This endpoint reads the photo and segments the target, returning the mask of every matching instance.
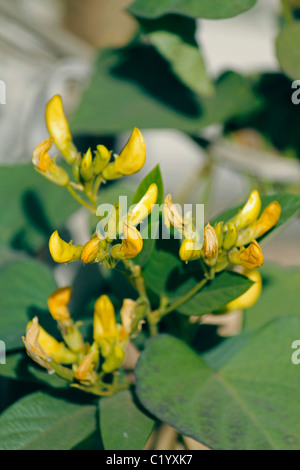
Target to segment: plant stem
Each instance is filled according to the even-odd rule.
[[[82,205],[89,209],[90,211],[94,213],[96,212],[95,208],[82,199],[74,190],[69,184],[66,186],[71,195]]]
[[[94,200],[96,200],[98,191],[101,184],[103,180],[103,178],[101,174],[99,175],[98,175],[95,181],[93,191],[93,196]]]

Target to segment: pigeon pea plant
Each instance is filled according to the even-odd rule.
[[[59,288],[48,297],[48,308],[60,331],[63,341],[58,341],[42,328],[37,317],[28,323],[23,339],[28,355],[43,368],[68,382],[71,386],[99,396],[110,396],[119,390],[129,388],[130,382],[119,371],[125,359],[128,343],[144,331],[151,335],[158,333],[162,319],[185,304],[208,284],[213,288],[216,276],[225,271],[231,272],[240,267],[241,275],[236,279],[255,281],[250,288],[247,283],[241,287],[241,296],[227,303],[215,293],[215,300],[219,310],[228,311],[248,308],[256,302],[260,294],[262,285],[261,278],[257,270],[263,263],[263,253],[257,240],[267,233],[279,222],[282,207],[275,199],[261,211],[262,201],[257,190],[252,191],[246,204],[230,220],[218,220],[213,226],[208,222],[201,234],[196,230],[191,215],[182,216],[178,207],[173,202],[170,193],[166,196],[163,211],[164,226],[170,230],[171,225],[181,236],[182,242],[179,251],[179,259],[187,264],[194,264],[201,278],[192,289],[174,301],[166,296],[161,296],[160,306],[153,305],[148,295],[148,288],[140,265],[135,261],[143,248],[143,238],[138,228],[144,219],[149,217],[158,197],[158,184],[153,180],[139,201],[133,205],[125,216],[121,216],[121,208],[113,201],[116,211],[109,215],[107,223],[100,215],[96,231],[83,246],[64,241],[56,230],[50,237],[49,248],[53,260],[57,263],[80,261],[86,264],[99,263],[110,269],[123,269],[138,293],[138,298],[124,298],[120,313],[121,322],[117,321],[114,305],[108,296],[103,293],[94,304],[93,337],[86,340],[80,331],[80,323],[73,321],[68,307],[73,289],[69,286]],[[89,148],[83,156],[75,148],[63,110],[61,96],[55,95],[46,106],[46,121],[50,137],[35,148],[32,160],[36,171],[57,185],[64,186],[79,203],[97,215],[99,186],[109,180],[113,180],[138,172],[144,165],[146,158],[146,146],[141,132],[135,128],[120,155],[113,155],[104,145],[98,145],[93,155]],[[54,141],[65,161],[72,166],[75,181],[71,180],[67,171],[57,164],[57,157],[51,158],[48,152]],[[118,239],[115,244],[114,230]]]

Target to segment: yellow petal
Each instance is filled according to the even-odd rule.
[[[193,239],[189,238],[185,238],[182,243],[179,251],[179,255],[182,261],[188,262],[193,260],[198,259],[201,257],[201,246],[199,246]]]
[[[94,337],[95,341],[107,338],[115,338],[117,335],[117,329],[114,306],[107,295],[101,295],[95,304],[94,317]]]
[[[251,269],[260,267],[263,263],[263,259],[264,260],[262,251],[259,245],[256,241],[257,240],[253,240],[249,246],[240,254],[240,258],[242,263],[246,268]]]
[[[163,212],[164,216],[164,221],[167,228],[170,228],[170,225],[179,230],[183,230],[185,225],[185,221],[184,219],[179,212],[177,207],[173,202],[171,194],[168,194],[165,199]]]
[[[103,249],[99,244],[100,240],[98,237],[94,237],[84,245],[81,255],[81,259],[85,264],[92,262],[96,260],[99,261],[103,261],[104,257],[105,257],[105,253]]]
[[[72,137],[70,132],[69,125],[65,116],[63,108],[62,99],[60,95],[56,95],[47,103],[45,115],[46,119],[46,123],[49,133],[57,147],[65,158],[69,163],[73,163],[77,155],[77,150],[72,141]]]
[[[140,233],[136,228],[124,223],[124,239],[122,239],[122,248],[121,248],[125,258],[127,259],[131,259],[136,257],[141,251],[143,247],[143,241],[142,237]]]
[[[224,310],[228,312],[230,311],[247,309],[251,307],[256,303],[259,298],[261,294],[262,288],[262,279],[260,274],[258,270],[254,269],[255,270],[249,270],[245,269],[241,272],[251,280],[255,283],[249,288],[247,292],[233,301],[227,304]]]
[[[41,171],[49,171],[49,170],[51,163],[51,159],[48,153],[52,145],[53,139],[50,137],[42,142],[42,143],[36,146],[33,152],[32,161],[35,167]]]
[[[67,306],[70,301],[72,292],[72,287],[64,287],[58,289],[54,292],[48,297],[48,307],[51,314],[53,318],[57,321],[66,321],[70,319],[70,314]]]
[[[38,318],[36,316],[27,326],[26,332],[26,336],[22,338],[28,355],[36,362],[41,366],[51,371],[53,371],[49,363],[53,360],[52,359],[41,346],[38,339],[39,339],[40,329],[38,322]]]
[[[209,260],[216,258],[218,254],[218,238],[216,233],[213,227],[208,223],[205,228],[204,231],[204,236],[203,253],[206,259]]]
[[[144,139],[139,129],[134,128],[132,133],[128,141],[119,155],[114,162],[114,166],[117,172],[121,173],[123,175],[130,175],[135,173],[141,170],[145,163],[146,157],[146,147]]]
[[[158,193],[158,186],[154,183],[149,186],[149,187],[145,194],[142,198],[128,214],[128,223],[133,226],[138,225],[144,219],[148,216],[152,209],[152,205],[156,204]]]
[[[241,230],[253,223],[258,217],[261,210],[261,199],[258,191],[254,189],[251,193],[248,200],[244,206],[239,212],[231,221],[236,226],[238,230]]]
[[[49,240],[49,250],[54,261],[58,263],[65,263],[73,261],[80,259],[81,254],[82,250],[82,246],[79,245],[75,246],[72,245],[72,242],[68,243],[61,239],[57,230],[51,236]]]

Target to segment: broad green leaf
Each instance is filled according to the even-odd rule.
[[[300,26],[299,22],[292,22],[287,24],[284,28],[282,28],[276,40],[276,52],[279,63],[282,69],[286,75],[295,80],[299,79],[300,75],[300,53],[298,45],[300,40]]]
[[[267,323],[272,319],[288,315],[300,315],[299,300],[300,272],[300,268],[296,267],[285,267],[267,264],[261,268],[261,272],[263,279],[263,292],[259,300],[252,308],[248,309],[244,312],[244,330],[250,330],[260,327]]]
[[[64,225],[67,218],[79,207],[77,202],[69,195],[66,189],[52,184],[36,172],[31,164],[11,166],[0,166],[0,215],[1,230],[0,237],[0,245],[8,245],[14,248],[29,251],[35,251],[41,248],[48,240],[52,232]]]
[[[0,376],[19,381],[28,382],[38,383],[41,385],[48,385],[55,388],[63,388],[67,386],[68,383],[54,375],[48,374],[46,370],[42,368],[35,364],[33,360],[29,358],[25,352],[18,352],[7,355],[6,360],[6,364],[0,367]]]
[[[51,271],[46,266],[39,262],[33,261],[22,261],[13,263],[5,267],[0,273],[0,332],[1,338],[6,344],[7,350],[14,349],[22,347],[22,335],[24,335],[26,326],[28,322],[33,316],[38,315],[41,320],[50,318],[47,306],[47,298],[57,287]]]
[[[157,20],[140,20],[143,32],[146,38],[169,63],[172,70],[182,82],[197,94],[205,96],[209,96],[213,95],[214,89],[212,82],[206,72],[203,56],[195,39],[196,25],[195,20],[177,15],[169,15]]]
[[[187,315],[201,315],[217,311],[233,300],[245,293],[252,286],[252,281],[245,277],[232,272],[224,271],[217,276],[187,302],[176,309],[179,313]],[[173,301],[177,300],[188,293],[197,283],[194,279],[190,279],[185,283],[181,284],[179,288],[173,293],[167,292],[172,300]]]
[[[149,217],[141,224],[141,228],[140,232],[143,238],[143,248],[140,254],[135,258],[134,262],[142,266],[147,262],[154,248],[156,239],[158,235],[159,225],[159,211],[153,211]],[[132,204],[137,204],[144,195],[152,183],[156,183],[158,190],[158,195],[156,204],[161,205],[163,201],[164,194],[163,183],[160,170],[158,164],[142,181],[137,189],[136,193],[133,197]]]
[[[138,407],[134,401],[132,394],[128,391],[124,391],[105,399],[101,399],[99,403],[100,409],[100,424],[101,436],[104,444],[105,450],[143,450],[154,425],[154,421],[143,412]]]
[[[74,404],[62,399],[55,398],[43,393],[39,392],[30,395],[18,401],[4,412],[0,417],[0,450],[69,450],[94,432],[96,428],[96,407],[83,405]]]
[[[184,343],[179,340],[167,335],[156,336],[150,340],[141,356],[136,369],[138,397],[144,406],[159,419],[173,426],[184,435],[190,436],[214,449],[235,450],[268,450],[272,449],[295,450],[300,448],[300,425],[297,413],[298,401],[299,370],[291,361],[292,351],[291,346],[293,341],[298,338],[300,327],[300,317],[287,317],[272,322],[258,332],[244,337],[244,342],[222,367],[215,369],[210,366]],[[220,346],[220,355],[222,360],[223,350]]]
[[[137,16],[145,17],[149,18],[158,17],[169,13],[173,13],[200,18],[216,19],[232,17],[237,15],[246,11],[255,5],[256,0],[204,0],[159,0],[136,0],[129,9],[131,13]]]
[[[145,267],[143,274],[147,286],[158,295],[165,293],[168,289],[167,284],[168,280],[172,273],[176,268],[180,270],[181,264],[180,259],[171,254],[161,250],[155,250],[152,254]]]
[[[279,221],[275,227],[265,234],[262,238],[264,238],[280,227],[299,212],[300,208],[300,196],[293,194],[273,194],[275,195],[262,196],[262,211],[270,203],[273,201],[278,201],[281,206],[281,216]],[[213,224],[217,221],[227,221],[233,217],[243,206],[242,204],[234,208],[228,210],[216,216],[212,222]]]
[[[242,115],[255,110],[260,106],[260,102],[252,90],[252,85],[250,80],[232,72],[226,73],[219,78],[216,84],[216,93],[213,97],[200,99],[186,87],[180,83],[170,71],[167,62],[163,60],[153,47],[149,45],[133,45],[119,51],[113,50],[102,51],[99,55],[96,66],[94,76],[89,87],[83,95],[81,102],[72,119],[72,128],[74,133],[103,134],[112,134],[131,129],[136,126],[140,128],[172,128],[192,133],[198,133],[200,129],[214,123],[220,122],[237,115]]]

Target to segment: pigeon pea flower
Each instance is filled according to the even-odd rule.
[[[94,311],[94,321],[93,323],[94,339],[97,343],[103,339],[107,339],[116,338],[118,333],[114,307],[112,303],[107,295],[101,295],[95,304]]]
[[[99,362],[99,353],[98,346],[94,343],[91,347],[88,353],[82,360],[78,366],[73,365],[74,372],[74,376],[76,380],[86,385],[94,384],[97,379],[97,369]]]
[[[80,259],[83,247],[79,245],[73,246],[72,241],[68,243],[61,239],[57,230],[51,236],[49,240],[49,250],[54,261],[58,263],[66,263]]]
[[[51,159],[48,152],[50,150],[53,141],[51,137],[50,137],[34,148],[32,160],[35,170],[37,171],[52,182],[60,186],[67,186],[69,182],[69,176],[67,172],[62,168],[56,165],[55,158]]]
[[[68,122],[65,116],[63,108],[62,99],[60,95],[56,95],[47,103],[45,115],[46,119],[46,123],[49,133],[53,140],[55,144],[61,153],[68,163],[73,164],[76,158],[78,152],[72,141],[72,137],[70,131]]]
[[[82,158],[80,168],[80,174],[83,180],[85,181],[89,181],[92,179],[93,175],[93,159],[91,149],[89,148]]]
[[[81,259],[85,264],[96,261],[98,262],[102,262],[105,258],[106,257],[106,253],[102,246],[100,244],[100,239],[96,236],[87,242],[83,247],[83,249],[81,255]]]
[[[48,309],[54,320],[64,322],[68,322],[70,319],[70,314],[69,310],[67,306],[70,302],[72,291],[72,287],[64,287],[58,289],[54,292],[48,297]]]
[[[242,295],[226,305],[222,310],[224,313],[227,312],[239,310],[244,310],[249,308],[253,306],[258,300],[261,294],[262,290],[262,279],[259,271],[255,269],[251,270],[244,268],[241,273],[247,277],[255,283]]]
[[[240,258],[243,265],[244,266],[249,269],[257,268],[261,266],[263,264],[263,260],[264,260],[262,251],[259,245],[256,240],[253,240],[247,248],[240,254]]]
[[[240,246],[249,244],[252,239],[258,239],[271,229],[276,225],[280,218],[281,212],[281,206],[277,201],[273,201],[265,208],[258,220],[254,222],[247,228],[239,232],[237,241],[236,246]]]
[[[257,220],[258,217],[261,210],[261,199],[258,191],[254,189],[251,193],[246,203],[242,209],[238,213],[230,222],[235,225],[238,231],[243,229],[247,227]]]
[[[213,227],[208,223],[204,229],[204,242],[202,251],[203,253],[204,260],[209,266],[213,266],[216,263],[218,254],[218,238],[216,233]]]
[[[196,240],[195,242],[195,237],[188,237],[183,240],[183,241],[180,247],[179,254],[180,257],[182,261],[186,262],[194,260],[200,258],[202,253],[202,247]]]
[[[119,156],[116,157],[114,162],[106,166],[102,172],[104,179],[113,179],[121,177],[121,176],[134,174],[141,170],[145,163],[146,157],[146,147],[144,139],[141,132],[135,127],[128,141],[121,152]]]
[[[111,154],[112,152],[107,149],[104,145],[97,145],[93,162],[93,171],[94,175],[99,175],[102,171],[108,164],[111,158]]]
[[[156,204],[158,193],[158,186],[154,183],[151,184],[146,192],[139,202],[135,205],[133,209],[129,211],[128,216],[128,223],[131,226],[136,226],[142,222],[151,212],[152,206]]]
[[[121,244],[114,245],[111,250],[111,256],[115,259],[131,259],[136,257],[141,251],[143,247],[143,241],[142,237],[140,233],[136,228],[124,223],[123,225],[124,237]]]
[[[223,239],[222,248],[227,251],[231,249],[235,244],[237,240],[238,235],[238,231],[236,225],[230,222],[224,226],[223,231]]]
[[[169,229],[171,225],[182,233],[184,229],[186,224],[186,221],[179,212],[178,208],[177,207],[173,202],[171,194],[168,194],[165,199],[163,211],[164,219],[165,226]]]
[[[31,353],[37,356],[34,360],[40,364],[42,363],[35,359],[41,359],[42,362],[48,362],[49,366],[49,361],[53,360],[58,363],[65,364],[73,364],[77,359],[77,355],[68,349],[63,342],[59,342],[45,331],[38,323],[37,316],[27,326],[27,330],[25,338],[23,340],[28,353],[32,357]],[[42,367],[46,367],[45,363]]]

